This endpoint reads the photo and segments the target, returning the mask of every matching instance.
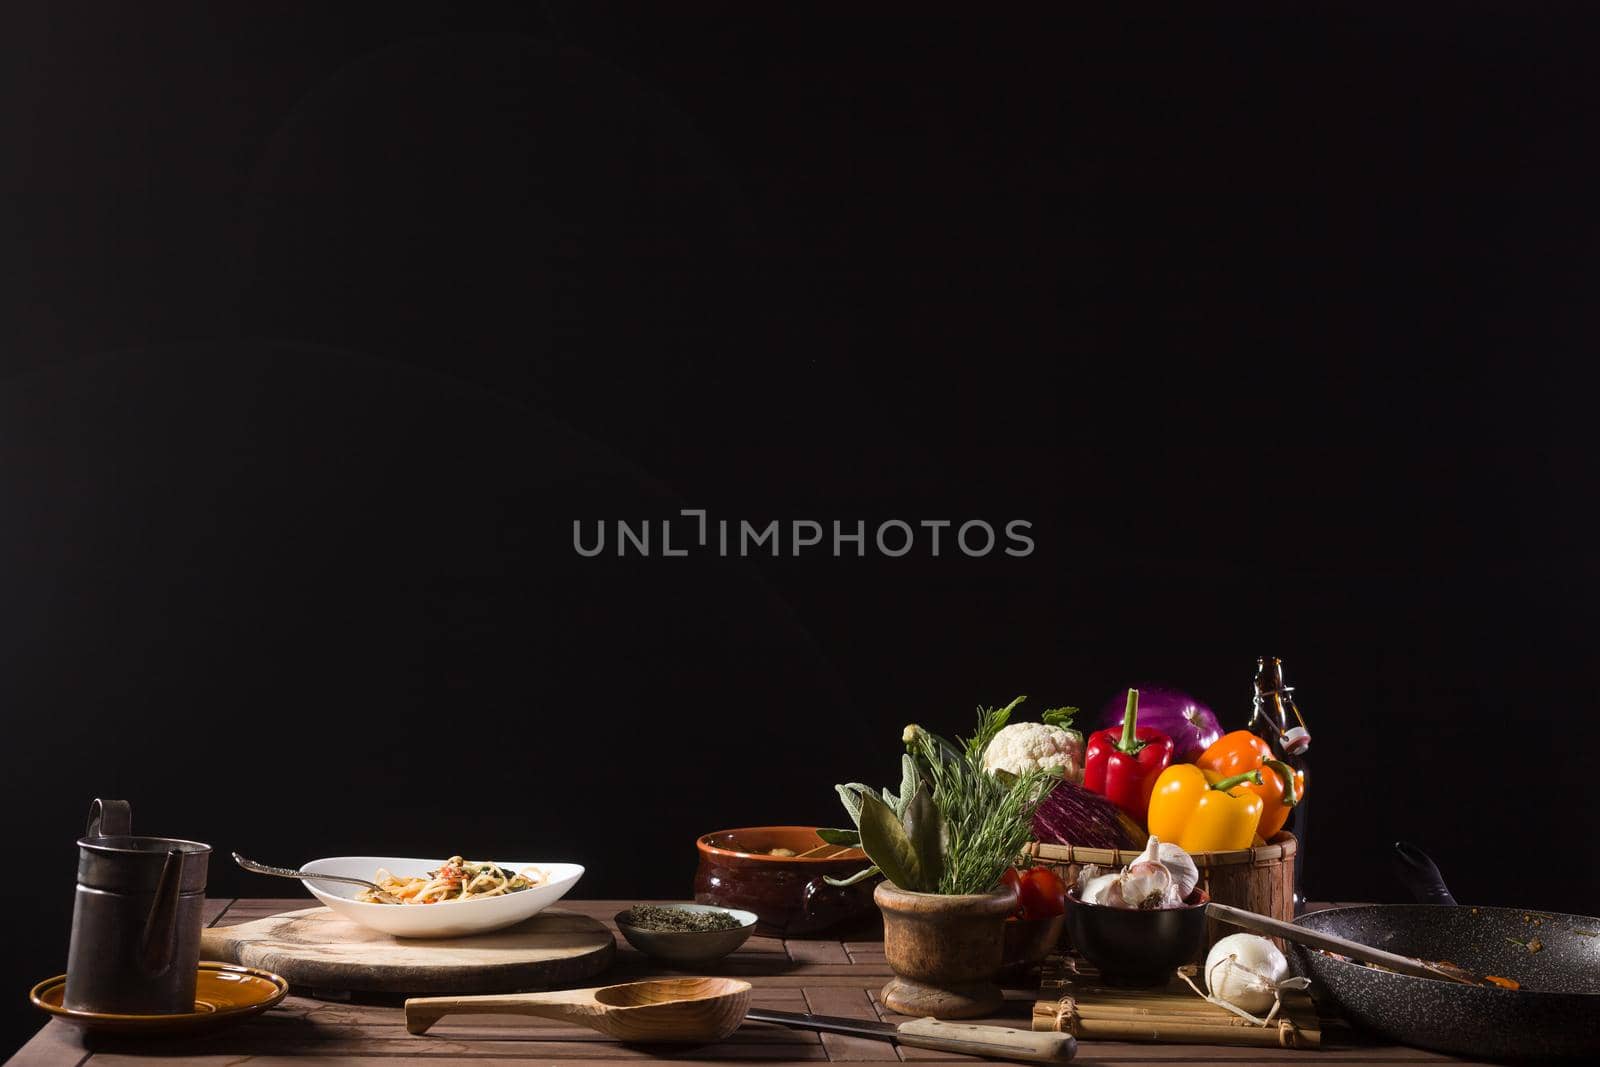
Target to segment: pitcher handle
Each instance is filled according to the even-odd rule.
[[[168,852],[150,912],[147,918],[140,948],[140,961],[143,971],[152,976],[160,975],[170,968],[175,957],[185,852],[173,848]]]
[[[131,835],[131,805],[126,800],[107,800],[98,798],[92,801],[87,821],[85,837],[96,837],[127,836]]]

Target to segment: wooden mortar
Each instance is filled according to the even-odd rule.
[[[1017,892],[1009,886],[990,894],[948,895],[907,892],[887,882],[879,883],[873,895],[883,914],[886,958],[897,976],[882,989],[884,1004],[900,1014],[947,1019],[976,1017],[992,1014],[1003,1002],[1003,992],[994,980],[1003,962],[1005,920],[1017,907]]]

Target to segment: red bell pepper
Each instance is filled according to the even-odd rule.
[[[1143,824],[1146,819],[1151,795],[1156,779],[1172,761],[1175,743],[1168,735],[1154,727],[1137,727],[1138,691],[1129,689],[1123,727],[1113,727],[1095,732],[1087,739],[1083,787],[1109,798],[1125,812]]]

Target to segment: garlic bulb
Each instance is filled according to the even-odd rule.
[[[1198,881],[1198,870],[1186,852],[1177,846],[1162,843],[1152,834],[1142,854],[1127,866],[1117,887],[1117,893],[1124,907],[1147,909],[1171,908],[1181,906]]]
[[[1173,879],[1179,901],[1186,899],[1199,882],[1199,871],[1192,857],[1183,849],[1177,845],[1165,842],[1158,842],[1158,851],[1160,860],[1168,869]],[[1152,843],[1157,840],[1152,836]]]
[[[1134,909],[1164,909],[1182,907],[1199,881],[1199,872],[1192,858],[1181,847],[1161,842],[1151,835],[1143,852],[1118,873],[1106,873],[1100,865],[1086,864],[1080,869],[1077,880],[1078,898],[1087,903]]]
[[[1097,904],[1108,904],[1107,895],[1111,889],[1118,881],[1120,875],[1113,873],[1094,876],[1085,883],[1081,878],[1079,884],[1079,898],[1086,903]]]
[[[1152,835],[1148,838],[1146,848],[1129,864],[1130,868],[1136,864],[1155,863],[1161,863],[1160,850],[1160,840]]]
[[[1162,906],[1173,883],[1172,874],[1158,858],[1156,839],[1152,837],[1146,852],[1127,866],[1115,887],[1125,907],[1140,908],[1156,908]]]

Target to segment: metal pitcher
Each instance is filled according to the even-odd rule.
[[[124,1014],[165,1014],[193,1012],[210,845],[185,840],[131,835],[131,808],[126,801],[96,799],[91,806],[85,836],[78,841],[80,853],[64,1003],[69,1010]]]

